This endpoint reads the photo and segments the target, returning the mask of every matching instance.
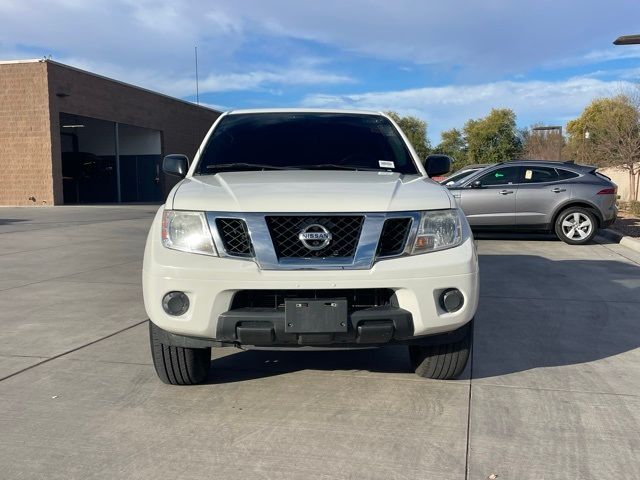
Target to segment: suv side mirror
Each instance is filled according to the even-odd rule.
[[[426,159],[425,164],[428,176],[431,177],[447,174],[451,169],[451,165],[452,161],[451,157],[444,155],[429,155]]]
[[[164,157],[162,165],[162,169],[164,173],[182,178],[186,176],[188,169],[188,157],[184,155],[180,154],[171,154]]]
[[[480,180],[475,180],[477,181],[473,181],[470,185],[471,188],[479,188],[483,185],[482,184]]]

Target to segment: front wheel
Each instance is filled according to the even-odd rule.
[[[159,378],[165,383],[175,385],[192,385],[201,383],[207,378],[210,366],[211,358],[211,348],[190,348],[173,346],[162,343],[161,339],[163,330],[158,327],[149,320],[149,331],[151,352],[155,369]]]
[[[590,242],[597,233],[597,221],[594,215],[589,210],[579,207],[571,207],[560,213],[555,223],[555,232],[559,239],[568,244],[575,245],[581,245]]]
[[[453,379],[459,376],[464,370],[468,360],[471,345],[472,331],[472,321],[466,327],[466,333],[459,341],[451,343],[436,345],[413,345],[409,346],[409,353],[411,362],[415,372],[419,376],[432,379],[445,380]]]

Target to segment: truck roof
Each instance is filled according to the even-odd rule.
[[[263,108],[261,109],[236,109],[228,111],[227,114],[250,114],[273,113],[333,113],[352,114],[375,115],[385,115],[381,112],[368,110],[346,109],[334,109],[312,108]]]

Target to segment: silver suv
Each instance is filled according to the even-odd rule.
[[[510,161],[485,168],[449,187],[456,200],[466,215],[473,230],[504,229],[555,231],[559,238],[569,244],[579,245],[589,242],[595,235],[598,228],[605,228],[614,222],[617,214],[616,200],[617,186],[607,177],[597,172],[595,167],[586,166],[565,162],[539,161]]]

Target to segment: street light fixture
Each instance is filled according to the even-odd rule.
[[[615,45],[633,45],[640,44],[640,34],[636,34],[632,35],[627,35],[618,37],[613,43]]]
[[[538,127],[533,127],[532,130],[535,131],[557,131],[559,135],[560,142],[559,143],[558,157],[558,161],[561,161],[562,143],[562,135],[563,127],[561,126],[540,126]]]

